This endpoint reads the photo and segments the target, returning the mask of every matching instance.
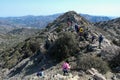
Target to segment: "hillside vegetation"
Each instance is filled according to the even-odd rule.
[[[23,80],[27,79],[32,79],[36,78],[36,80],[50,80],[54,79],[56,80],[60,79],[67,80],[76,80],[72,78],[77,78],[79,80],[87,80],[91,79],[104,80],[108,80],[116,76],[116,79],[120,79],[117,75],[119,75],[119,63],[120,46],[113,44],[112,40],[108,38],[114,36],[110,34],[108,37],[109,32],[103,30],[103,28],[96,27],[96,26],[75,12],[73,11],[69,11],[59,17],[51,23],[48,24],[45,29],[40,31],[36,33],[32,36],[28,38],[16,45],[1,52],[0,57],[0,63],[1,71],[0,75],[2,75],[0,79],[13,79],[11,80],[18,79],[23,79]],[[61,67],[65,60],[68,60],[71,67],[70,73],[71,74],[67,76],[63,76],[62,72]],[[43,67],[46,69],[44,71],[46,76],[38,78],[35,74]],[[81,34],[76,32],[74,28],[75,24],[83,28],[83,32]],[[101,45],[101,49],[99,46],[98,37],[102,34],[104,38],[104,39]],[[20,31],[20,33],[18,32],[16,33],[21,35],[21,31],[22,30],[16,30],[12,32],[9,32],[13,34],[17,31]],[[91,43],[91,38],[93,34],[95,36],[95,40]],[[69,26],[68,21],[72,21],[70,25]],[[89,35],[85,36],[86,32]],[[2,74],[3,71],[6,74]],[[116,71],[116,74],[112,73]],[[108,74],[109,73],[111,73],[111,75]],[[117,37],[114,38],[117,39]]]
[[[5,33],[1,33],[0,36],[0,51],[2,51],[10,48],[17,45],[19,43],[23,41],[31,36],[31,37],[36,35],[37,32],[41,30],[37,29],[29,29],[25,28],[22,28],[18,29],[13,29],[12,31]]]

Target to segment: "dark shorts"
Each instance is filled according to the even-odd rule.
[[[68,73],[68,70],[67,69],[63,69],[64,74],[65,73]]]

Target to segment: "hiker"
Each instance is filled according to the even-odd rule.
[[[95,39],[95,38],[94,34],[93,36],[92,34],[91,43],[93,43]]]
[[[67,21],[68,27],[72,26],[72,23],[68,21],[68,23]]]
[[[72,22],[68,16],[67,22],[68,26],[68,27],[72,26]]]
[[[86,30],[83,35],[86,41],[87,39],[88,41],[88,32]]]
[[[85,39],[83,33],[83,28],[81,27],[79,27],[79,34],[78,32],[79,36],[79,41],[84,41]]]
[[[79,35],[82,36],[83,36],[83,28],[81,26],[79,29]]]
[[[67,29],[66,27],[65,31],[69,31],[72,26],[72,22],[70,18],[68,16],[67,21]]]
[[[78,34],[79,31],[79,28],[77,24],[75,24],[75,30]]]
[[[102,34],[100,34],[99,39],[99,48],[101,48],[101,43],[103,42],[103,38]]]
[[[64,75],[66,75],[70,69],[69,61],[67,59],[63,64],[62,66],[63,74]]]
[[[90,52],[94,51],[97,46],[93,46],[90,44],[89,43],[86,47],[86,52]]]
[[[41,68],[39,72],[37,74],[38,77],[44,77],[44,69],[46,68]]]

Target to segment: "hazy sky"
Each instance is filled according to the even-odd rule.
[[[57,13],[61,13],[73,10],[77,12],[78,13],[82,13],[94,15],[98,15],[111,16],[120,16],[120,0],[0,0],[0,17],[17,16],[34,15],[48,15]]]

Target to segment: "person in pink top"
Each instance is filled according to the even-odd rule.
[[[69,61],[67,60],[63,63],[62,67],[63,73],[63,75],[66,75],[66,72],[67,74],[70,69]]]

